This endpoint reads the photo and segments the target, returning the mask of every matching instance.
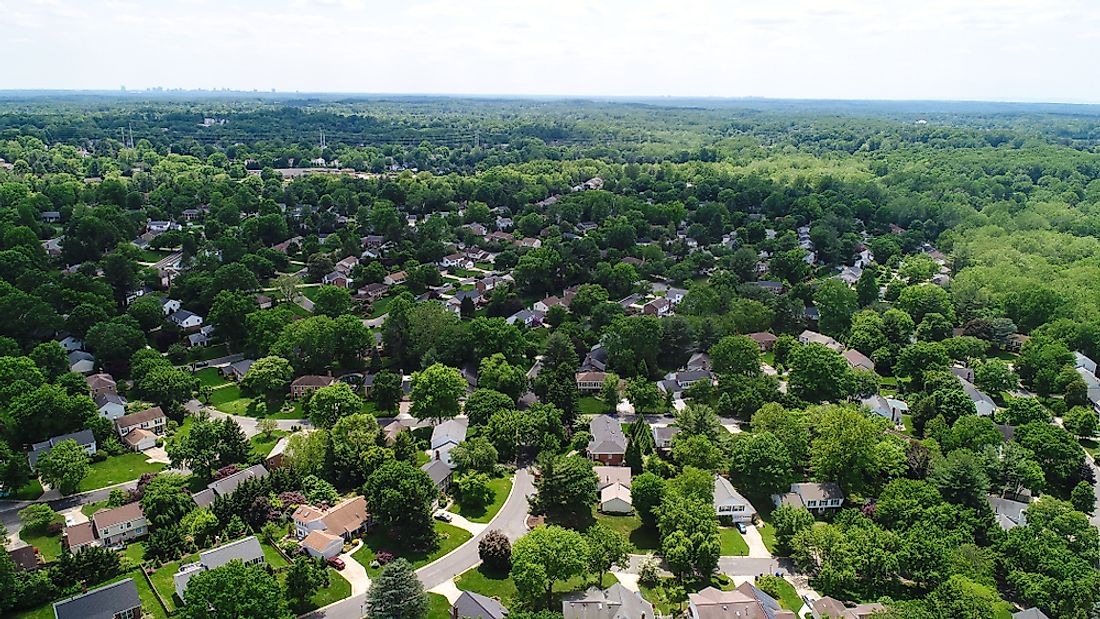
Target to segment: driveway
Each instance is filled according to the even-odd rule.
[[[213,418],[218,419],[231,418],[242,428],[246,438],[250,438],[260,433],[258,426],[258,418],[230,415],[208,406],[204,406],[195,399],[187,403],[186,408],[193,413],[204,410]],[[313,429],[312,423],[307,419],[275,419],[277,429],[290,432],[295,426],[305,429]]]
[[[143,451],[142,453],[147,456],[147,462],[170,464],[170,460],[166,452],[164,447],[157,446]]]
[[[765,545],[758,529],[755,525],[747,525],[746,529],[746,533],[742,536],[748,546],[749,549],[748,558],[760,558],[769,559],[773,556]]]
[[[358,596],[366,593],[370,586],[371,582],[364,566],[363,566],[353,558],[352,554],[361,547],[363,541],[359,540],[351,550],[338,556],[345,562],[345,568],[339,571],[340,575],[351,584],[351,593],[352,597]]]

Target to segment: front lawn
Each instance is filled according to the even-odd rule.
[[[430,603],[427,619],[451,619],[451,605],[443,595],[432,593],[427,593]]]
[[[392,302],[392,297],[384,297],[372,303],[370,307],[369,318],[378,318],[387,312],[389,307]]]
[[[225,413],[238,416],[247,414],[248,408],[252,401],[251,399],[242,397],[238,385],[234,384],[216,389],[211,393],[209,404],[218,410]]]
[[[250,439],[251,451],[261,459],[265,459],[275,445],[280,439],[289,433],[281,430],[275,430],[269,436],[261,433],[254,436]]]
[[[499,512],[510,492],[512,482],[510,478],[496,478],[490,480],[489,485],[494,493],[494,498],[488,506],[472,507],[462,506],[456,503],[450,506],[448,511],[458,514],[472,522],[481,523],[488,523]]]
[[[207,367],[201,369],[194,373],[194,376],[199,379],[200,385],[204,386],[208,386],[213,388],[228,384],[230,381],[223,377],[220,369],[212,367]]]
[[[595,522],[602,523],[619,532],[625,536],[631,544],[633,554],[645,554],[650,551],[656,551],[660,549],[660,539],[658,531],[652,527],[644,526],[639,516],[635,514],[619,516],[599,513],[594,513]]]
[[[712,586],[723,591],[731,591],[734,587],[733,581],[724,575],[717,575],[708,581],[692,582],[681,584],[674,578],[661,578],[655,587],[638,586],[642,596],[653,605],[656,612],[665,615],[674,614],[687,606],[687,596],[689,592],[699,591],[708,586]]]
[[[61,553],[61,542],[62,536],[60,532],[54,535],[50,535],[44,530],[34,530],[22,529],[19,534],[20,539],[32,546],[37,548],[45,562],[51,562],[57,559]]]
[[[329,580],[329,585],[318,590],[303,604],[292,605],[292,610],[299,614],[304,614],[351,596],[351,584],[334,569],[330,567],[326,567]],[[285,579],[285,571],[279,575],[281,580]]]
[[[803,602],[801,597],[797,592],[792,584],[786,580],[778,577],[774,577],[769,581],[774,582],[779,590],[777,596],[774,596],[783,608],[797,612],[801,609]]]
[[[435,529],[440,537],[438,548],[430,552],[409,550],[396,540],[390,538],[387,530],[379,528],[366,535],[362,547],[353,554],[353,558],[365,567],[369,576],[375,579],[380,573],[382,568],[372,568],[371,564],[374,560],[377,553],[384,550],[393,553],[398,557],[404,558],[410,562],[414,570],[424,566],[447,554],[471,538],[471,534],[463,529],[434,520]]]
[[[472,592],[499,599],[504,606],[510,608],[518,602],[518,591],[514,582],[508,574],[498,574],[488,569],[482,564],[456,577],[455,583],[459,590]],[[595,584],[593,580],[586,575],[554,583],[553,589],[557,603],[552,608],[560,608],[560,594],[582,591]],[[605,572],[601,577],[600,588],[607,588],[618,582],[617,578],[609,572]]]
[[[107,507],[108,500],[101,501],[92,503],[88,503],[81,506],[81,512],[90,519],[94,513]]]
[[[1087,439],[1083,438],[1079,440],[1082,447],[1092,455],[1094,459],[1100,459],[1100,443],[1094,439]]]
[[[720,527],[720,534],[721,556],[747,556],[749,552],[747,544],[738,530],[734,527]]]
[[[228,345],[225,342],[207,346],[196,346],[189,349],[189,359],[194,362],[201,361],[207,361],[224,357],[229,355]]]
[[[580,414],[589,415],[603,414],[607,412],[607,408],[603,401],[591,396],[584,396],[579,399],[578,404],[578,410]]]
[[[87,474],[78,486],[78,491],[83,492],[102,488],[128,481],[136,480],[146,473],[157,473],[165,468],[165,464],[156,462],[152,463],[146,462],[148,458],[144,453],[134,452],[118,456],[112,456],[103,461],[91,464]]]
[[[768,523],[763,523],[757,525],[757,529],[761,536],[762,540],[768,551],[775,555],[777,545],[774,526],[773,526]]]
[[[36,478],[30,480],[27,484],[20,488],[10,495],[3,498],[19,501],[32,501],[37,499],[43,494],[44,490],[40,481]]]

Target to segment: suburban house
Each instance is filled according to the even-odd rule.
[[[958,377],[964,391],[970,399],[974,402],[977,415],[982,416],[991,417],[997,412],[997,406],[990,396],[981,391],[973,384],[969,381],[961,377]]]
[[[130,577],[123,580],[97,588],[82,594],[53,604],[55,619],[140,619],[142,615],[141,603],[134,580]]]
[[[187,345],[190,347],[207,346],[211,340],[213,335],[214,329],[213,325],[204,325],[196,332],[188,334],[187,339]]]
[[[606,373],[601,371],[582,371],[575,374],[575,380],[577,389],[583,393],[592,393],[599,392],[602,387],[603,383],[606,378]]]
[[[37,569],[40,565],[40,557],[35,547],[29,545],[6,551],[9,557],[17,569],[21,571],[31,571]]]
[[[64,349],[66,353],[69,353],[83,349],[83,341],[71,335],[66,335],[57,340],[58,344]]]
[[[221,368],[221,372],[224,377],[229,378],[236,381],[240,381],[247,373],[250,368],[256,361],[252,359],[244,359],[230,364]]]
[[[809,605],[813,619],[869,619],[877,613],[884,611],[886,606],[878,603],[869,603],[847,606],[842,602],[834,598],[826,596],[817,600],[811,601]]]
[[[195,330],[199,329],[203,324],[203,319],[202,317],[187,310],[181,309],[168,316],[168,320],[184,331]]]
[[[830,337],[811,330],[805,330],[798,336],[798,341],[804,345],[815,343],[821,344],[837,352],[841,352],[845,350],[845,346],[834,339]]]
[[[472,269],[475,265],[475,261],[462,253],[455,253],[444,257],[440,262],[441,266],[449,269],[453,268],[458,269]]]
[[[562,600],[562,613],[565,619],[650,619],[657,617],[652,604],[644,599],[640,593],[629,590],[619,582],[604,590],[594,587],[589,588],[581,598]]]
[[[68,526],[64,529],[62,540],[63,547],[68,549],[71,553],[75,553],[86,547],[100,545],[95,536],[94,528],[91,521],[85,522]]]
[[[90,393],[93,399],[101,395],[110,394],[117,394],[117,386],[116,382],[110,374],[106,373],[98,373],[85,377],[89,387]]]
[[[305,375],[295,379],[290,386],[290,394],[292,398],[299,399],[306,397],[314,391],[320,388],[332,385],[336,381],[332,376],[310,375]]]
[[[698,351],[692,353],[684,367],[688,370],[705,370],[709,371],[711,368],[711,360],[709,354],[706,352]]]
[[[66,440],[72,440],[76,442],[78,446],[82,447],[85,453],[90,456],[96,453],[97,445],[93,434],[91,430],[86,429],[77,432],[53,437],[45,441],[38,443],[32,445],[32,448],[28,455],[28,460],[31,468],[34,468],[38,459],[48,453],[54,447],[58,444]]]
[[[645,303],[642,308],[642,314],[662,317],[671,315],[673,306],[669,300],[665,298],[657,298]]]
[[[627,445],[627,440],[618,420],[606,415],[598,415],[590,423],[590,431],[592,438],[587,447],[588,456],[592,459],[607,465],[617,466],[622,464],[624,459]]]
[[[767,352],[773,347],[778,338],[774,334],[767,332],[756,332],[747,334],[749,338],[756,342],[762,352]]]
[[[850,367],[855,370],[874,372],[875,368],[874,362],[864,354],[855,349],[846,349],[842,354]]]
[[[530,309],[522,309],[513,314],[506,319],[506,323],[510,325],[514,325],[518,323],[526,327],[531,327],[535,325],[541,325],[542,321],[545,316],[545,313]]]
[[[433,460],[441,460],[450,467],[454,466],[450,453],[455,446],[465,440],[468,428],[468,421],[464,419],[451,419],[434,426],[430,443]]]
[[[502,619],[507,616],[508,610],[497,600],[474,592],[463,591],[451,608],[451,617],[459,617],[463,619]]]
[[[1012,619],[1050,619],[1047,615],[1037,608],[1033,607],[1012,614]]]
[[[266,477],[269,473],[267,469],[261,464],[257,464],[218,480],[216,480],[208,484],[208,489],[212,491],[216,497],[223,497],[231,495],[241,484],[250,479]]]
[[[652,426],[652,432],[656,451],[664,453],[668,452],[672,446],[671,444],[674,437],[680,432],[680,428],[676,426]]]
[[[739,493],[725,477],[715,474],[713,503],[715,511],[719,518],[727,517],[736,522],[751,522],[756,513],[755,509],[749,501]]]
[[[181,301],[168,298],[161,298],[161,308],[163,313],[166,317],[180,310],[182,306]]]
[[[1027,524],[1026,514],[1026,510],[1029,504],[1025,502],[1009,499],[991,495],[986,498],[995,515],[995,519],[1000,527],[1004,530],[1009,530],[1018,526],[1023,526]]]
[[[610,466],[596,466],[592,467],[598,478],[597,488],[599,493],[599,510],[604,513],[615,514],[630,514],[633,510],[630,490],[632,477],[630,467]]]
[[[260,544],[255,536],[250,536],[200,553],[198,561],[180,565],[177,573],[173,576],[175,591],[180,600],[185,600],[185,593],[190,579],[195,575],[201,572],[223,566],[234,560],[238,560],[247,565],[255,565],[264,563],[265,559]]]
[[[839,510],[844,503],[844,496],[839,486],[831,481],[823,483],[793,483],[787,493],[781,495],[777,494],[772,496],[773,503],[777,506],[784,504],[796,508],[804,508],[819,515],[827,510]]]
[[[383,297],[389,289],[386,285],[379,283],[371,283],[358,290],[358,296],[370,303],[375,302]]]
[[[279,468],[282,464],[284,457],[285,451],[289,443],[289,436],[284,436],[279,439],[265,458],[265,463],[268,469],[272,469]]]
[[[361,496],[353,496],[326,510],[322,510],[308,505],[299,506],[292,515],[295,528],[295,535],[302,547],[314,558],[331,558],[341,553],[344,542],[350,540],[353,535],[363,530],[370,521],[365,498]]]
[[[45,223],[57,223],[61,221],[61,216],[60,212],[56,211],[45,211],[40,213],[40,219]]]
[[[407,273],[403,271],[399,271],[394,273],[389,274],[383,279],[383,283],[389,286],[402,285],[407,279]]]
[[[687,616],[691,619],[724,619],[734,617],[741,619],[797,619],[798,615],[794,611],[784,610],[776,600],[756,587],[750,582],[745,582],[731,591],[722,591],[713,587],[708,587],[696,593],[688,594],[689,607]]]
[[[79,350],[75,350],[68,354],[69,367],[71,372],[87,375],[91,374],[95,368],[95,356],[85,351]]]
[[[1097,366],[1096,362],[1080,352],[1074,352],[1075,362],[1075,368],[1084,369],[1089,373],[1095,376],[1097,370]]]
[[[453,480],[454,471],[445,461],[433,459],[421,466],[421,470],[427,473],[436,489],[440,492],[444,492],[448,490]]]
[[[164,434],[166,427],[167,418],[160,407],[153,407],[142,411],[124,416],[115,420],[115,425],[120,437],[128,443],[137,442],[137,437],[131,441],[130,435],[135,432],[153,435],[153,442],[155,442],[155,436]]]
[[[903,422],[901,416],[909,411],[908,405],[903,401],[877,394],[861,399],[862,405],[868,408],[872,413],[889,420],[896,426],[901,426]]]
[[[101,510],[93,514],[91,519],[96,537],[105,546],[110,547],[121,546],[127,541],[143,535],[147,532],[146,527],[146,520],[139,502],[134,502],[112,509]]]
[[[350,277],[347,274],[340,271],[333,271],[323,276],[322,280],[322,284],[335,286],[341,288],[349,288]]]
[[[602,372],[606,370],[607,365],[609,358],[607,351],[601,344],[595,344],[589,351],[586,356],[582,365],[582,370],[592,370]]]
[[[95,402],[99,416],[103,417],[109,420],[113,421],[125,415],[126,399],[114,393],[108,393],[93,397]]]
[[[359,264],[359,259],[354,256],[350,256],[341,260],[334,265],[334,270],[345,274],[346,275],[350,275],[351,271]]]

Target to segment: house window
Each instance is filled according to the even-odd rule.
[[[808,507],[814,507],[818,504],[816,500],[809,500],[805,502]]]

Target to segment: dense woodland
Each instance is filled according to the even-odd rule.
[[[629,429],[636,509],[680,584],[706,584],[718,565],[712,474],[721,473],[759,506],[797,481],[837,482],[845,494],[845,509],[816,523],[806,510],[768,509],[779,555],[791,558],[816,591],[842,600],[885,603],[888,617],[1002,617],[1015,605],[1064,619],[1100,617],[1100,543],[1092,514],[1098,385],[1089,383],[1073,353],[1100,359],[1100,111],[1086,106],[846,103],[297,98],[164,96],[0,96],[0,487],[13,494],[39,474],[67,485],[59,461],[31,471],[24,453],[36,442],[88,427],[110,454],[124,450],[58,341],[73,335],[137,402],[160,406],[185,436],[167,438],[168,456],[205,482],[224,467],[255,462],[234,423],[189,418],[184,405],[212,394],[196,377],[186,329],[165,319],[159,298],[171,298],[206,321],[225,350],[257,360],[239,388],[255,397],[246,415],[260,417],[286,406],[287,383],[298,375],[370,374],[370,395],[340,383],[307,397],[302,411],[320,430],[291,441],[290,466],[203,511],[167,501],[146,547],[147,556],[167,561],[204,546],[197,521],[243,531],[285,521],[296,496],[361,491],[379,522],[411,547],[433,547],[432,488],[416,465],[424,436],[388,443],[371,417],[392,417],[404,396],[418,420],[468,416],[471,432],[459,462],[459,493],[478,494],[502,466],[535,461],[542,473],[533,510],[557,525],[540,531],[547,545],[597,547],[600,536],[585,519],[596,498],[585,450],[592,401],[612,412],[622,396],[640,413],[674,416],[680,430],[669,454],[656,453],[643,420]],[[479,301],[448,306],[463,276],[439,265],[458,248],[484,250],[503,281]],[[512,550],[512,578],[534,593],[522,607],[538,611],[552,582],[607,567],[593,558],[572,573],[534,575],[532,541]],[[0,589],[0,608],[28,608],[55,597],[79,579],[66,576],[52,588],[37,580]],[[618,300],[673,287],[687,292],[671,315],[640,314]],[[657,385],[707,351],[714,376],[675,395]],[[1026,524],[1002,531],[986,498],[1033,496]],[[576,374],[595,346],[607,354],[607,378],[597,394],[579,392]],[[904,431],[859,405],[876,392],[909,402]],[[810,328],[873,360],[875,370],[853,369],[837,349],[796,339]],[[966,369],[997,406],[995,415],[981,415],[952,370]],[[570,304],[551,307],[535,326],[513,319],[538,301],[569,292]],[[355,257],[344,287],[317,286],[305,311],[298,295]],[[151,488],[170,497],[188,482],[162,474]],[[355,291],[385,283],[383,297],[366,301]],[[778,336],[765,354],[747,334]],[[836,276],[863,256],[862,268],[848,282]],[[179,251],[171,274],[153,263]],[[151,221],[183,224],[149,235]],[[744,433],[726,433],[722,420],[738,421]],[[271,308],[256,305],[258,292],[275,300]]]

